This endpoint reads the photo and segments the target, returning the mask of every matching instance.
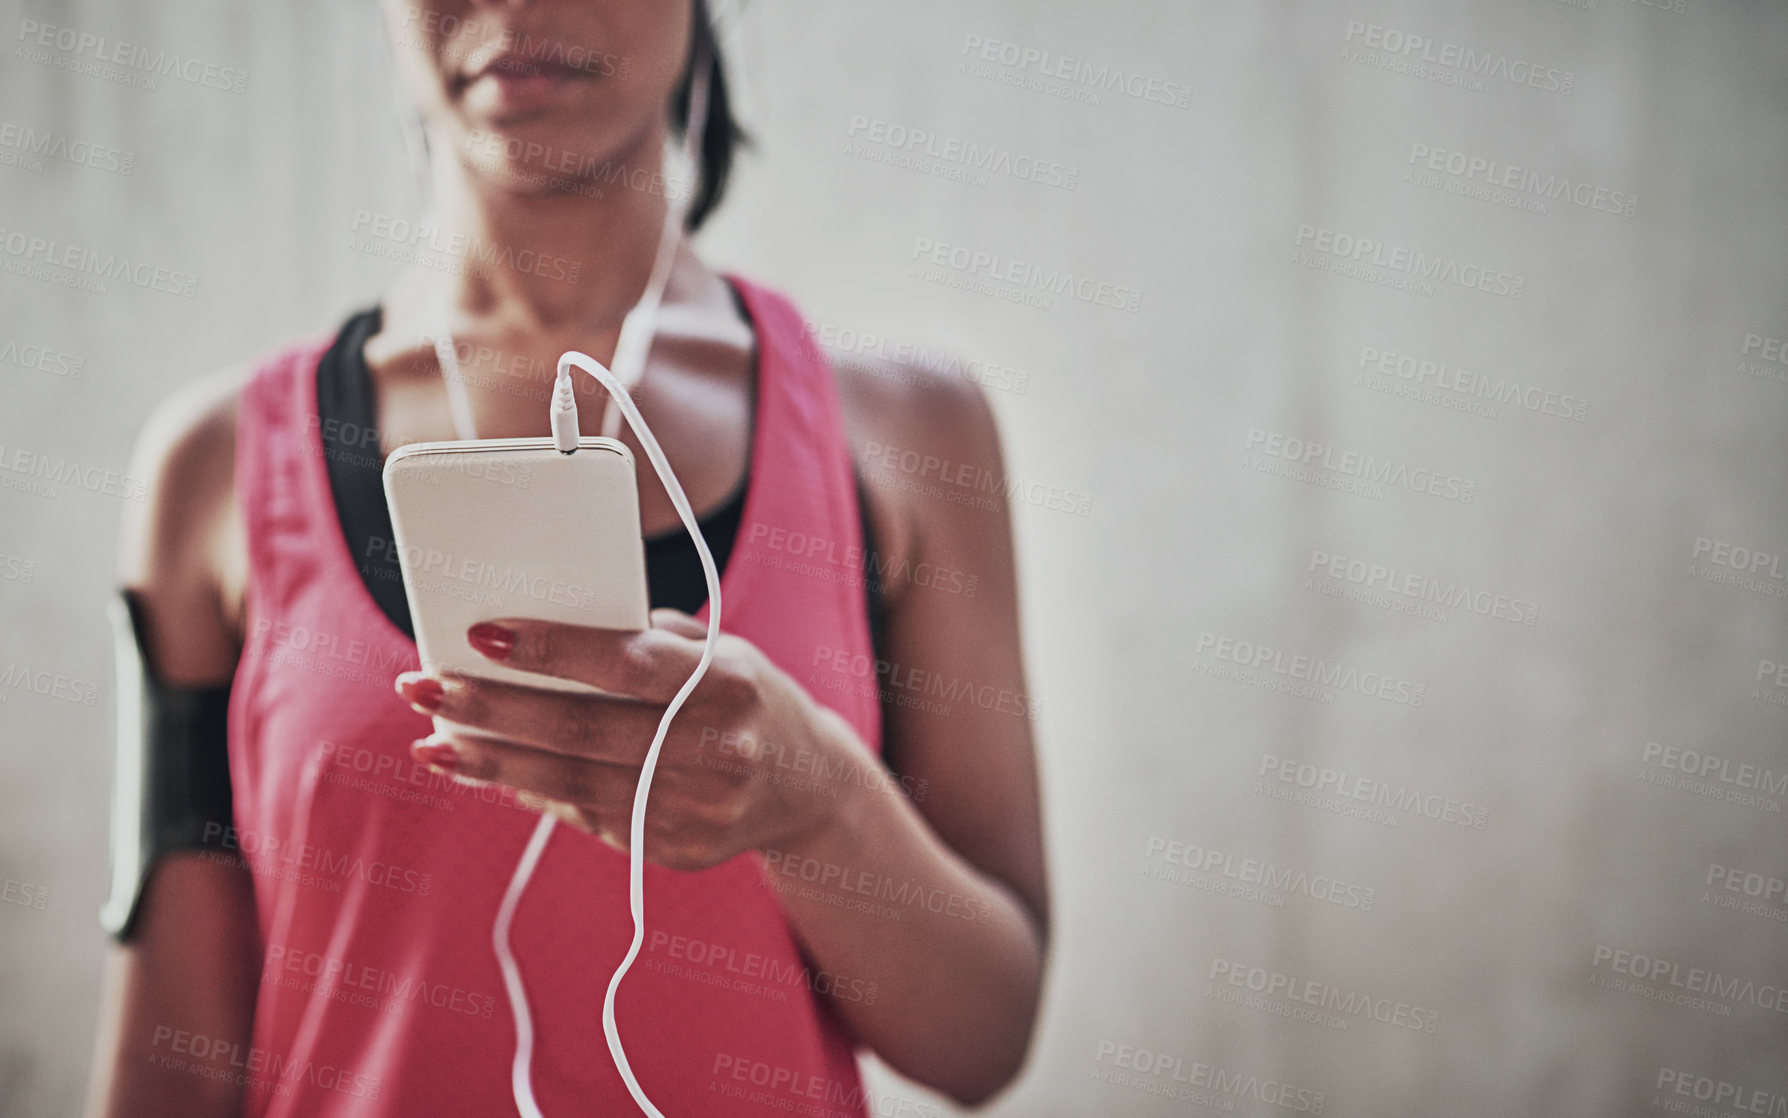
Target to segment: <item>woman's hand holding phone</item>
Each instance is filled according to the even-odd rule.
[[[417,710],[452,724],[411,745],[416,759],[453,776],[512,786],[560,818],[625,851],[632,805],[645,756],[665,707],[693,672],[701,653],[707,627],[686,614],[661,608],[651,613],[651,627],[640,631],[595,628],[540,620],[500,619],[475,625],[467,633],[468,643],[488,659],[514,669],[588,684],[609,694],[595,695],[540,688],[448,672],[405,672],[396,681],[397,692]],[[746,638],[722,633],[713,662],[671,725],[652,782],[646,817],[646,859],[669,868],[700,871],[751,849],[788,849],[828,827],[858,789],[876,786],[866,767],[877,765],[844,719],[815,700]]]

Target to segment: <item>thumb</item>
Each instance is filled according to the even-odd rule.
[[[700,640],[705,639],[707,631],[706,623],[678,610],[663,608],[651,610],[650,618],[653,627],[664,630],[689,639]]]

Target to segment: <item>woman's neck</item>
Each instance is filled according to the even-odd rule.
[[[608,181],[585,181],[572,191],[508,185],[473,170],[452,151],[442,151],[433,162],[435,244],[445,247],[455,266],[419,275],[435,314],[473,330],[478,322],[550,334],[562,331],[615,328],[643,291],[658,251],[668,207],[663,187],[661,131],[656,130],[609,163],[630,172]]]
[[[641,172],[563,192],[515,190],[491,183],[444,154],[435,173],[435,204],[428,241],[450,260],[451,268],[411,265],[385,295],[380,333],[367,341],[363,354],[380,393],[381,413],[392,427],[402,414],[421,426],[392,431],[390,445],[419,438],[452,438],[433,340],[445,331],[455,343],[477,430],[484,437],[537,433],[550,394],[554,364],[563,351],[574,348],[610,362],[622,320],[646,287],[661,237],[667,208],[655,138],[646,157],[614,159]],[[696,256],[687,239],[679,239],[649,365],[658,379],[690,370],[747,384],[752,337],[749,325],[739,317],[725,282]],[[592,401],[601,395],[592,383],[578,378]],[[435,400],[418,411],[401,401]],[[590,423],[600,422],[601,407],[588,408]]]

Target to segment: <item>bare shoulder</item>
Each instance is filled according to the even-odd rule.
[[[233,452],[238,402],[247,374],[246,367],[231,367],[202,376],[176,389],[152,410],[139,434],[134,451],[133,468],[151,478],[205,464],[232,466],[233,462],[222,460],[226,452]]]
[[[879,547],[891,558],[915,562],[943,547],[978,540],[981,546],[1003,547],[1007,528],[1003,495],[1001,446],[995,416],[981,388],[965,377],[904,361],[832,354],[854,460],[863,482]]]
[[[853,437],[875,435],[917,448],[921,443],[933,450],[955,450],[965,454],[998,457],[999,443],[993,413],[981,388],[967,378],[911,362],[836,353],[832,358],[840,383],[842,400]]]
[[[203,376],[176,390],[153,410],[136,441],[128,473],[146,485],[144,500],[127,504],[118,560],[120,583],[137,594],[147,616],[149,652],[160,674],[171,682],[198,684],[221,682],[233,671],[239,640],[239,581],[245,565],[233,488],[238,403],[248,369],[240,366]]]

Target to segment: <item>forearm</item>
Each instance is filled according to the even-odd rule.
[[[130,973],[137,968],[120,952],[107,961],[106,993],[89,1085],[86,1114],[93,1118],[232,1118],[241,1112],[242,1088],[236,1084],[225,1056],[214,1060],[199,1058],[194,1051],[192,1039],[203,1036],[206,1054],[214,1043],[227,1053],[246,1046],[247,1030],[219,1029],[215,1023],[201,1024],[185,1012],[154,1007],[142,976]]]
[[[178,855],[169,857],[152,878],[132,944],[110,949],[86,1112],[89,1118],[231,1118],[242,1111],[243,1090],[236,1077],[247,1057],[258,981],[258,961],[245,871]]]
[[[997,1092],[1015,1076],[1028,1048],[1043,979],[1044,941],[1038,922],[1008,887],[976,871],[937,836],[913,804],[881,781],[844,781],[826,824],[764,853],[767,879],[779,895],[795,934],[817,966],[843,980],[873,985],[874,998],[834,997],[834,1008],[861,1039],[893,1067],[968,1103],[978,1102]]]

